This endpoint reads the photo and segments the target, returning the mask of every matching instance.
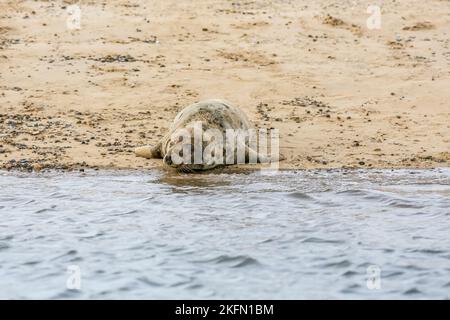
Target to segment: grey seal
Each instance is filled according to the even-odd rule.
[[[270,157],[259,153],[250,145],[248,140],[237,140],[230,144],[224,143],[225,137],[229,138],[228,134],[235,132],[235,137],[241,133],[249,132],[255,128],[241,109],[224,100],[212,99],[192,104],[179,112],[175,118],[167,134],[154,146],[143,146],[135,149],[136,156],[147,158],[162,158],[164,164],[174,168],[181,172],[190,172],[208,170],[221,166],[242,163],[249,163],[252,158],[255,163],[266,163],[272,161]],[[201,141],[194,140],[200,133]],[[197,148],[201,151],[196,153]]]

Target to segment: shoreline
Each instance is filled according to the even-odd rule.
[[[56,167],[52,168],[43,168],[36,170],[31,167],[26,168],[22,167],[16,167],[8,169],[0,168],[0,173],[9,174],[30,174],[53,173],[63,174],[68,173],[85,173],[89,172],[106,173],[112,172],[116,173],[123,172],[132,172],[137,173],[152,172],[156,171],[170,175],[190,176],[194,177],[211,174],[250,174],[260,172],[270,174],[280,172],[282,173],[291,172],[347,172],[364,171],[368,172],[385,171],[402,171],[409,170],[414,171],[431,170],[429,171],[450,169],[450,166],[408,167],[338,167],[294,168],[281,168],[272,170],[268,169],[264,170],[258,164],[256,167],[240,166],[230,166],[223,168],[219,168],[203,171],[197,171],[190,173],[185,173],[179,172],[172,168],[162,167],[135,168],[127,167],[80,167],[60,168]]]

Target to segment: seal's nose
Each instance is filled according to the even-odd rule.
[[[167,154],[164,158],[164,160],[163,158],[165,164],[170,165],[172,164],[172,160],[170,154]]]

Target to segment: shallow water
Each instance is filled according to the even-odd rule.
[[[450,298],[450,169],[434,170],[326,171],[281,172],[268,176],[257,172],[249,174],[216,174],[171,176],[159,171],[137,172],[110,172],[15,174],[0,172],[0,298],[139,298],[162,299],[170,298],[289,299],[316,298],[362,299],[401,298]],[[66,269],[74,266],[81,271],[80,290],[68,289],[66,284],[71,275]],[[379,278],[371,270],[380,271]]]

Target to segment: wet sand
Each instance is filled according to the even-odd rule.
[[[287,159],[279,164],[284,169],[363,167],[367,168],[444,167],[450,166],[450,7],[447,1],[385,1],[382,5],[382,24],[380,30],[369,30],[366,25],[368,1],[316,1],[309,3],[297,1],[142,1],[7,1],[0,3],[0,168],[38,170],[45,168],[152,168],[161,166],[161,161],[136,158],[133,153],[134,147],[157,142],[164,134],[177,112],[193,102],[211,98],[223,98],[241,107],[259,128],[279,128],[281,151]],[[66,7],[77,2],[82,12],[80,30],[68,30]]]

